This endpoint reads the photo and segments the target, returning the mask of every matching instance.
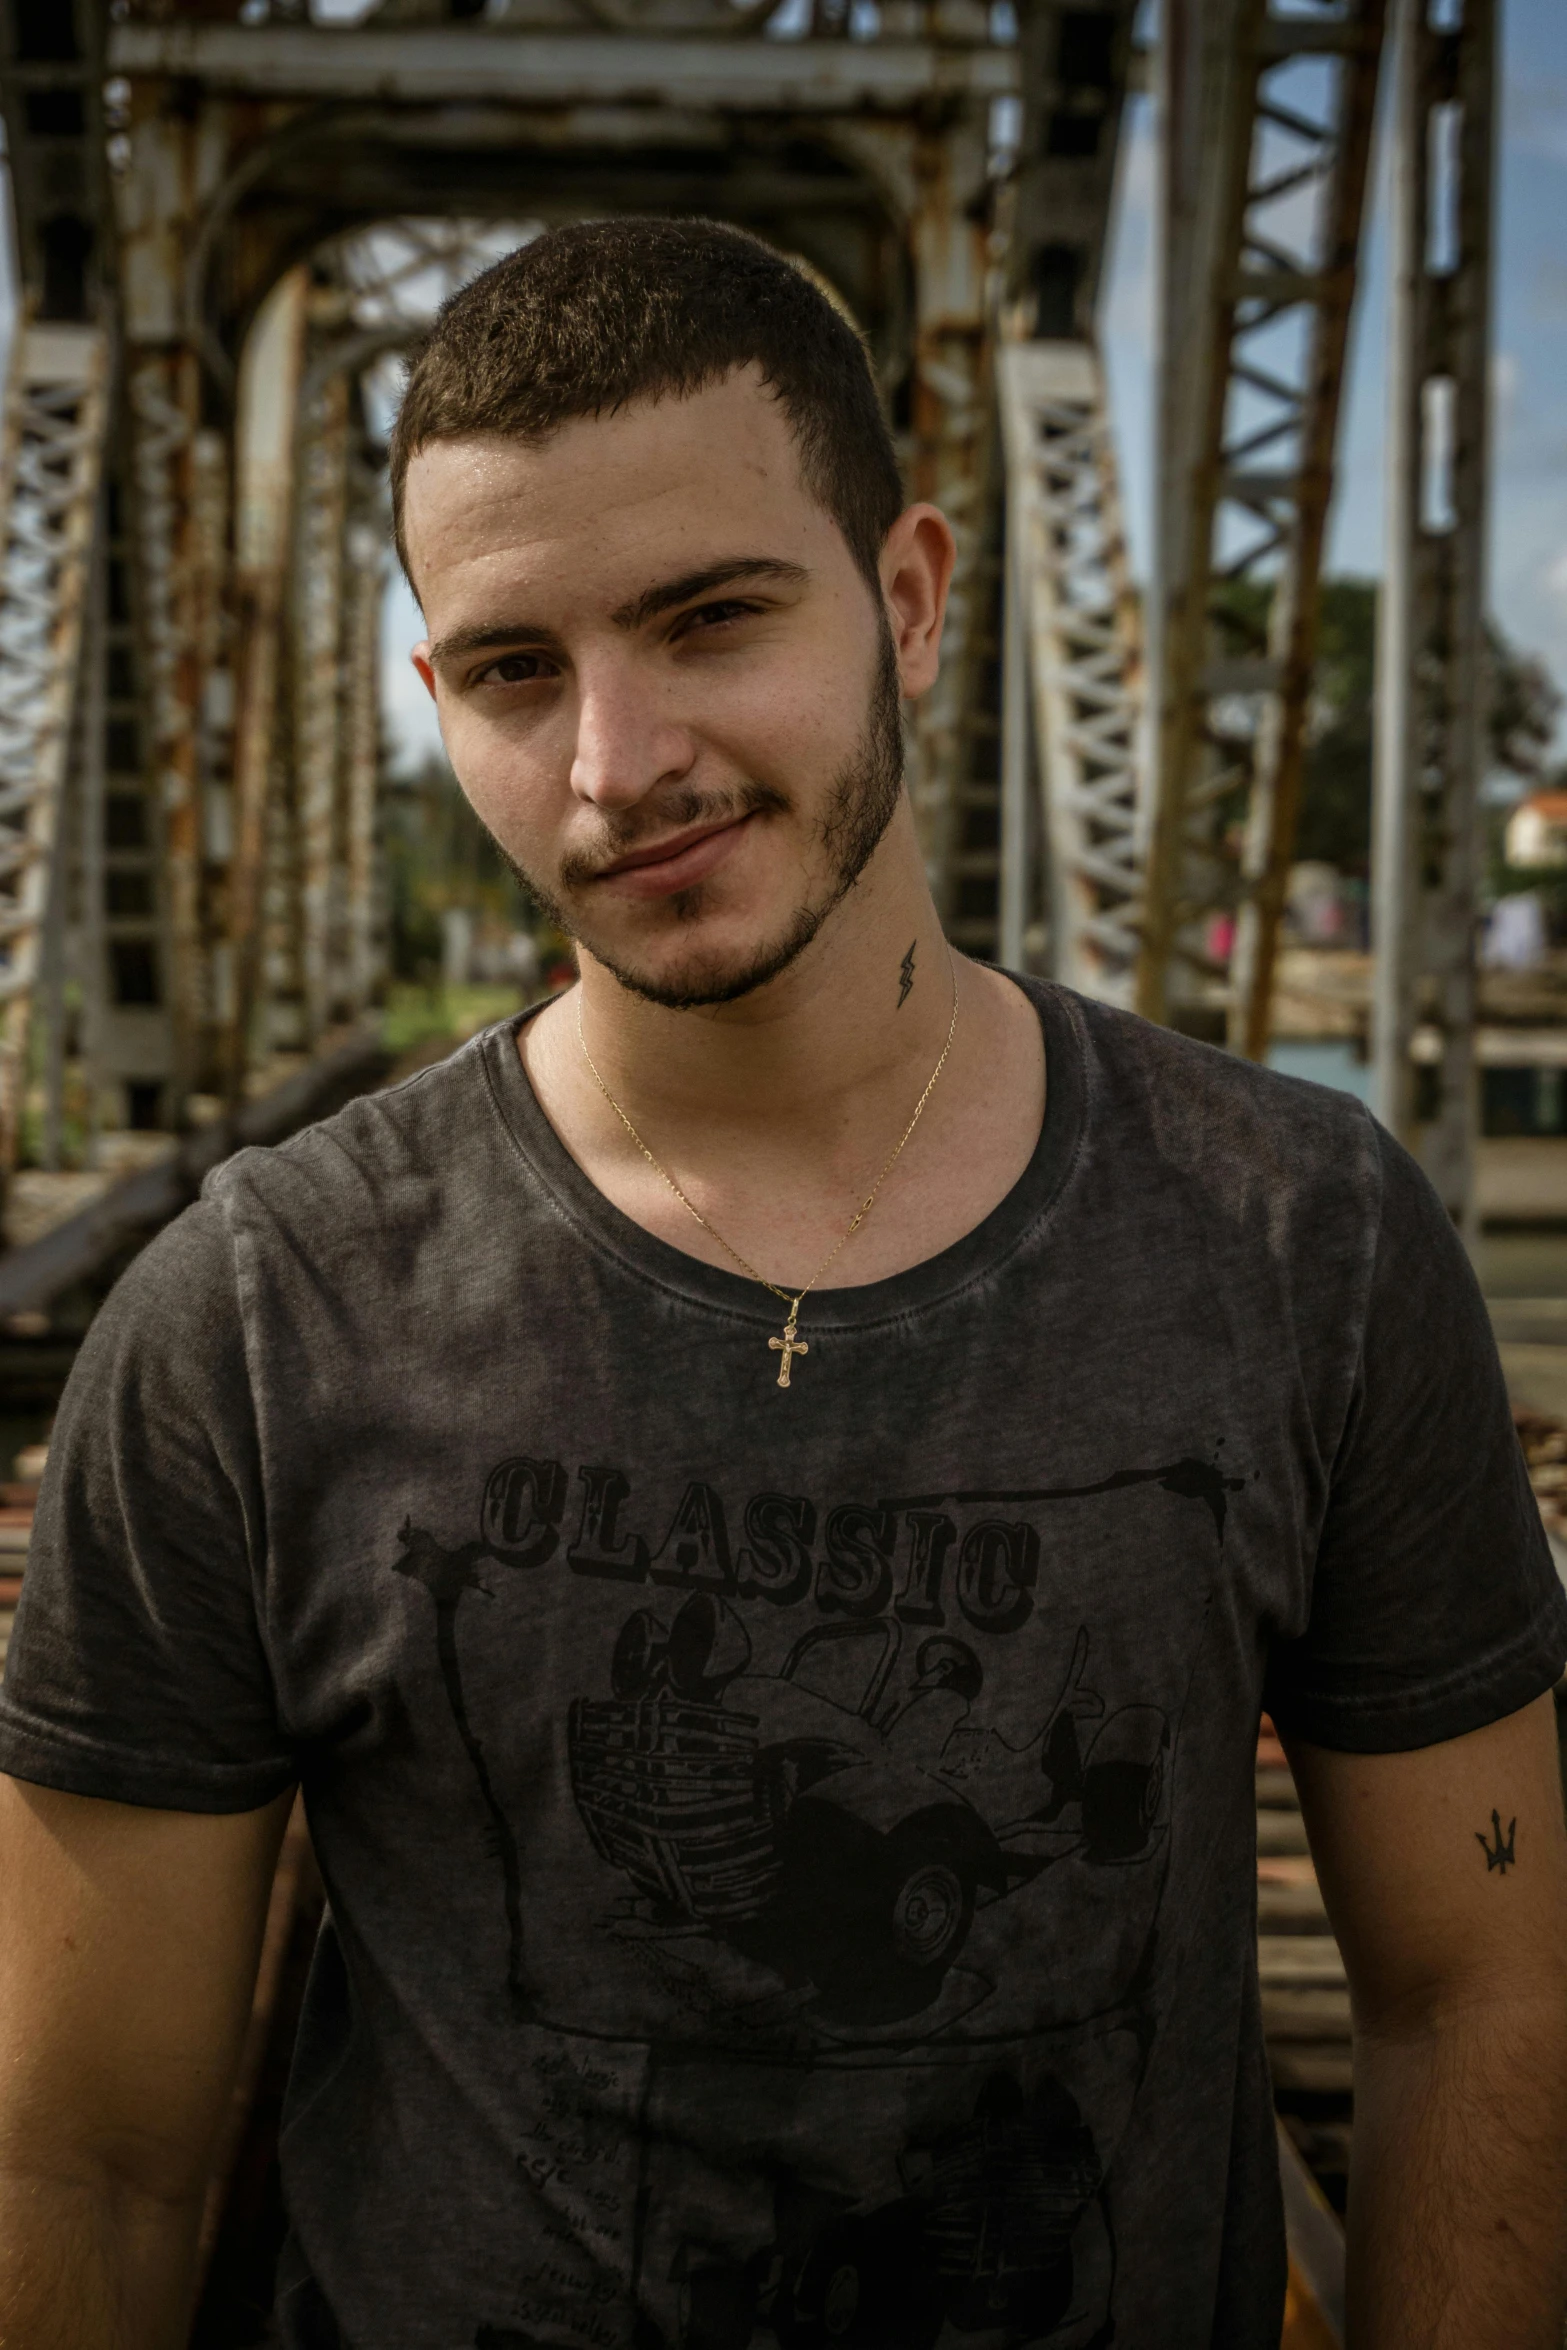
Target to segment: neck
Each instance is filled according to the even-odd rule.
[[[906,799],[862,875],[804,952],[775,980],[733,1003],[678,1011],[649,1003],[624,987],[585,951],[581,954],[581,1014],[587,1046],[606,1083],[632,1115],[653,1110],[734,1134],[764,1126],[800,1146],[838,1131],[848,1107],[882,1084],[900,1084],[935,1061],[952,1017],[953,970],[921,862]]]

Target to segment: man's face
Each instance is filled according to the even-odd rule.
[[[445,743],[466,795],[506,856],[557,921],[634,991],[670,1005],[729,1000],[770,979],[800,952],[870,858],[898,803],[902,775],[898,664],[885,616],[835,524],[802,487],[794,439],[776,402],[751,370],[686,399],[644,403],[617,416],[569,422],[540,447],[492,435],[429,445],[409,465],[404,530],[430,637],[414,657],[438,703]]]

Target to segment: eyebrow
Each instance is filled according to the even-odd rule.
[[[785,559],[759,556],[725,560],[655,585],[610,615],[616,626],[630,631],[666,611],[707,594],[719,587],[745,580],[766,580],[781,585],[803,586],[811,576],[805,567]]]
[[[630,632],[667,611],[722,587],[744,581],[767,581],[782,586],[804,586],[811,576],[805,566],[780,558],[757,556],[725,560],[656,584],[610,614],[614,626]],[[437,666],[479,651],[530,644],[557,645],[556,632],[538,623],[518,621],[457,630],[432,645],[429,658]]]

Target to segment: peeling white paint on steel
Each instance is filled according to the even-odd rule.
[[[1010,96],[1020,88],[1017,50],[992,45],[940,46],[924,42],[815,40],[746,42],[686,36],[521,33],[415,28],[336,32],[190,23],[116,25],[109,36],[111,74],[193,76],[209,91],[229,90],[267,97],[334,96],[425,102],[511,99],[545,104],[626,100],[835,111],[867,106],[906,109],[932,96]]]

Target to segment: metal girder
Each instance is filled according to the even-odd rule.
[[[1377,1102],[1381,1118],[1418,1155],[1460,1228],[1474,1229],[1476,935],[1479,850],[1477,797],[1484,761],[1486,512],[1489,463],[1488,379],[1495,146],[1497,0],[1461,0],[1461,9],[1400,0],[1398,24],[1386,573],[1379,610],[1373,921],[1376,953],[1373,1028]]]
[[[349,450],[349,383],[341,369],[329,375],[305,407],[297,487],[291,662],[299,834],[302,977],[306,1041],[314,1048],[331,1024],[340,990],[341,881],[340,804],[343,687],[342,664]]]
[[[952,664],[949,726],[945,740],[936,867],[939,900],[950,937],[969,952],[1016,962],[1026,958],[1016,907],[1032,888],[1017,863],[1016,804],[1004,805],[1004,642],[1009,626],[1003,584],[1011,569],[1006,543],[1009,507],[996,423],[993,353],[999,312],[1014,332],[1037,337],[1090,334],[1112,203],[1120,116],[1128,79],[1134,0],[1025,0],[1018,13],[1022,103],[1015,178],[1005,197],[1005,249],[994,269],[984,326],[985,433],[975,439],[965,513],[971,513],[968,577],[960,606],[962,662]]]
[[[39,321],[101,321],[114,270],[112,231],[107,196],[104,39],[108,11],[99,0],[0,0],[0,106],[3,110],[20,280],[32,314]]]
[[[743,44],[691,35],[519,32],[500,26],[339,30],[190,23],[118,23],[109,32],[109,70],[116,75],[189,77],[209,90],[269,97],[362,97],[426,104],[455,101],[585,105],[623,101],[736,110],[849,111],[870,107],[905,113],[945,99],[1010,95],[1019,88],[1016,50],[990,45],[981,12],[963,42],[951,44],[913,40],[790,40]]]
[[[1137,605],[1129,577],[1101,364],[1093,346],[1080,342],[1007,342],[997,356],[1007,473],[1007,653],[1001,821],[1001,959],[1022,968],[1033,915],[1037,839],[1045,848],[1050,969],[1057,980],[1105,1000],[1127,1003],[1139,944],[1141,647]],[[1030,808],[1029,775],[1039,779],[1039,808]]]
[[[342,719],[346,1010],[358,1014],[370,1001],[383,963],[384,941],[376,856],[376,813],[381,770],[381,607],[387,569],[388,534],[382,478],[361,459],[351,471],[342,629],[345,677]]]
[[[109,351],[103,329],[85,325],[31,325],[17,331],[6,392],[4,449],[0,459],[0,901],[0,1167],[9,1172],[16,1160],[26,1082],[32,997],[39,970],[40,939],[51,892],[64,889],[54,852],[72,731],[106,433]]]
[[[300,266],[276,284],[248,340],[242,364],[236,442],[236,509],[234,591],[239,657],[233,761],[234,836],[228,888],[227,931],[233,970],[233,999],[226,1062],[226,1087],[232,1099],[241,1098],[253,1050],[252,1027],[262,986],[272,998],[295,990],[265,954],[270,894],[274,911],[280,876],[295,871],[291,848],[278,837],[287,815],[277,807],[283,617],[296,453],[296,418],[306,322],[307,278]]]
[[[915,710],[912,797],[939,905],[961,944],[960,797],[973,727],[985,718],[977,689],[984,634],[983,544],[994,456],[990,323],[995,307],[986,231],[977,214],[985,189],[987,156],[983,125],[971,124],[921,142],[917,162],[919,198],[910,228],[916,304],[911,377],[911,430],[906,467],[911,494],[940,505],[952,527],[958,551],[949,590],[941,672]]]
[[[137,355],[128,389],[134,433],[135,565],[141,605],[140,639],[146,674],[148,751],[162,823],[161,861],[166,895],[168,953],[162,988],[170,1029],[168,1122],[182,1125],[189,1097],[210,1073],[212,1002],[208,978],[204,880],[208,848],[206,728],[209,686],[219,655],[229,505],[226,453],[219,435],[201,426],[199,364],[188,347]]]
[[[1276,942],[1294,839],[1317,622],[1317,591],[1374,114],[1386,0],[1169,0],[1163,41],[1166,181],[1160,360],[1158,546],[1150,630],[1157,716],[1147,890],[1135,1000],[1144,1014],[1197,1027],[1222,1020],[1232,1046],[1257,1058],[1267,1051]]]
[[[1112,203],[1123,104],[1128,84],[1136,0],[1025,0],[1019,11],[1022,123],[1009,243],[1008,278],[1012,299],[1022,305],[1027,334],[1046,341],[1091,335]]]

